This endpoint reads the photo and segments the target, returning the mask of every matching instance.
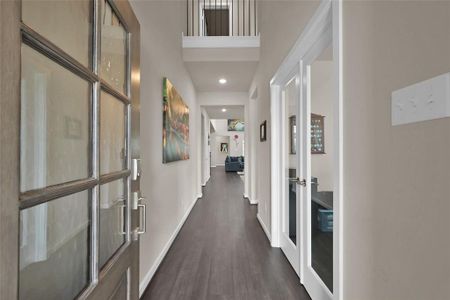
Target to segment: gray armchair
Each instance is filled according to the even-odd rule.
[[[244,170],[244,157],[237,157],[227,156],[226,160],[225,161],[225,171],[228,172],[240,172]]]

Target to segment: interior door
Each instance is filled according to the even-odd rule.
[[[139,203],[139,75],[139,25],[128,2],[99,0],[55,1],[1,1],[2,42],[2,72],[13,76],[2,77],[1,85],[13,87],[2,92],[2,113],[8,113],[8,119],[2,119],[2,131],[8,132],[8,137],[1,135],[2,153],[1,169],[2,205],[2,236],[8,246],[0,252],[1,273],[0,293],[7,299],[138,299],[139,234],[145,231],[145,207]],[[9,99],[8,105],[3,107],[3,99]],[[3,236],[5,227],[11,232]]]
[[[301,157],[305,182],[305,187],[302,192],[303,198],[302,216],[305,241],[303,247],[304,285],[313,300],[331,300],[333,296],[334,274],[334,233],[333,210],[336,185],[335,179],[336,169],[336,144],[337,136],[334,124],[335,111],[334,76],[332,43],[331,30],[325,32],[306,54],[301,63],[302,86],[301,99],[303,124],[302,129],[306,134],[302,143],[306,149]]]
[[[280,239],[281,249],[288,259],[295,271],[299,274],[300,270],[300,237],[299,222],[300,196],[299,189],[300,179],[299,181],[300,171],[299,164],[300,162],[298,158],[301,152],[299,146],[299,134],[297,127],[299,100],[299,80],[298,71],[295,71],[289,78],[282,90],[283,111],[282,114],[283,121],[282,136],[283,177],[283,187],[281,211],[281,232]]]

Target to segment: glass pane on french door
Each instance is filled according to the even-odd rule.
[[[334,175],[333,120],[333,61],[331,47],[326,50],[310,66],[311,116],[311,187],[309,190],[311,198],[311,233],[311,266],[331,292],[333,292],[333,202],[334,184],[333,179]]]
[[[284,231],[292,242],[293,244],[297,245],[297,178],[299,175],[297,168],[298,159],[297,150],[297,129],[296,120],[298,97],[296,78],[293,78],[286,86],[284,91],[285,107],[285,118],[284,122],[285,126],[284,130],[285,144],[285,165],[285,189],[285,201],[284,205],[285,209],[285,218]]]

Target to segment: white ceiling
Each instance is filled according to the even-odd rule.
[[[244,120],[244,106],[234,105],[232,106],[202,106],[206,111],[207,112],[210,119],[237,119]],[[222,112],[223,107],[227,110],[226,112]]]
[[[254,61],[240,61],[238,62],[186,62],[186,65],[195,86],[198,92],[249,92],[250,85],[256,70],[258,62]],[[221,78],[226,78],[228,82],[224,85],[222,85],[217,81]]]

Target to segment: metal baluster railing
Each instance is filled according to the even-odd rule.
[[[186,11],[187,15],[186,26],[186,36],[219,36],[223,35],[234,36],[254,36],[258,35],[257,9],[257,0],[186,0]]]

